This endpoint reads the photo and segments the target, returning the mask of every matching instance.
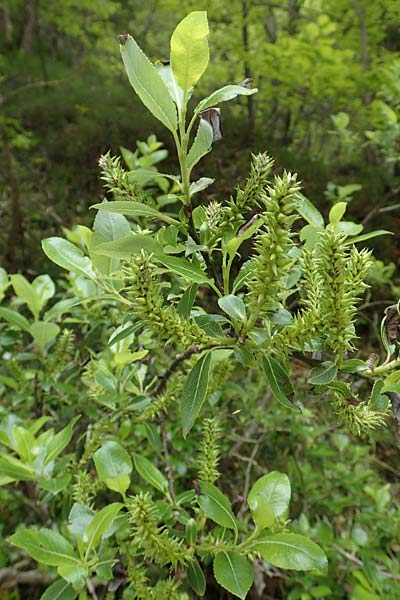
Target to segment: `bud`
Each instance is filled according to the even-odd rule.
[[[197,533],[197,524],[194,518],[189,518],[186,524],[185,531],[185,536],[186,540],[190,545],[194,545],[196,541]]]

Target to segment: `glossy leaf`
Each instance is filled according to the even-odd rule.
[[[150,484],[161,492],[165,494],[168,490],[168,483],[164,475],[160,472],[158,468],[153,465],[153,463],[141,455],[135,454],[134,457],[134,464],[136,469],[141,476]]]
[[[193,425],[200,412],[205,400],[208,386],[211,358],[211,353],[206,351],[199,359],[189,374],[184,385],[181,397],[180,410],[183,433],[185,438]]]
[[[244,600],[253,582],[253,571],[251,566],[247,559],[241,555],[235,552],[226,552],[225,551],[217,554],[214,560],[213,566],[215,578],[220,585],[234,595]]]
[[[178,314],[185,318],[189,318],[193,304],[197,294],[198,288],[198,283],[193,283],[186,289],[181,298],[177,306],[177,310]]]
[[[209,61],[209,51],[207,37],[209,31],[206,11],[193,11],[186,16],[177,26],[172,35],[171,40],[171,51],[170,55],[171,65],[175,78],[177,82],[184,92],[188,92],[198,81],[205,71]]]
[[[283,516],[288,511],[291,495],[291,489],[290,482],[286,474],[275,471],[273,471],[258,479],[251,488],[247,500],[252,512],[253,518],[257,525],[262,528],[271,526],[277,517]],[[261,501],[261,497],[267,503],[265,504]],[[272,522],[271,517],[268,509],[272,512]]]
[[[150,61],[132,37],[128,36],[124,44],[121,45],[121,53],[125,68],[130,82],[134,90],[148,110],[171,131],[174,132],[177,127],[177,114],[176,107],[169,93],[168,89],[154,65]]]
[[[79,419],[79,417],[75,417],[68,425],[56,434],[47,446],[46,464],[52,461],[64,450],[71,440],[73,432],[73,428]]]
[[[56,338],[60,331],[60,327],[54,323],[50,323],[45,321],[37,321],[30,326],[30,332],[38,347],[43,351],[48,343],[55,338]]]
[[[53,237],[42,240],[42,248],[47,257],[59,266],[69,271],[83,275],[94,280],[95,274],[90,259],[84,255],[82,251],[76,246],[63,238]]]
[[[32,285],[23,275],[19,274],[15,274],[10,276],[10,280],[16,294],[21,301],[26,304],[36,320],[38,318],[41,306],[40,299],[38,294],[35,289]]]
[[[248,96],[255,94],[258,90],[257,88],[247,88],[243,86],[239,85],[228,85],[217,90],[210,95],[206,98],[200,101],[198,105],[196,106],[195,111],[197,113],[201,112],[209,108],[214,107],[223,102],[233,99],[239,95],[243,95]]]
[[[213,485],[206,482],[200,482],[200,486],[202,495],[198,497],[198,502],[207,517],[223,527],[231,529],[237,529],[235,517],[231,509],[230,502],[218,488]]]
[[[175,103],[179,112],[182,106],[183,100],[183,92],[176,80],[173,73],[172,68],[170,64],[166,65],[160,65],[156,66],[158,73],[159,73],[167,88],[171,97]]]
[[[278,533],[263,536],[256,541],[252,547],[252,549],[260,553],[262,557],[273,565],[282,569],[305,570],[312,570],[317,569],[325,572],[327,565],[327,559],[325,554],[321,548],[312,541],[300,535],[291,533]]]
[[[198,180],[191,183],[190,186],[189,191],[191,195],[193,195],[201,191],[202,191],[214,183],[214,179],[206,177],[203,177]]]
[[[365,241],[372,238],[384,235],[393,235],[393,232],[385,230],[378,230],[360,235],[357,236],[349,239],[344,242],[345,245],[358,243],[359,242]]]
[[[322,215],[309,199],[302,194],[298,192],[296,195],[296,205],[297,210],[302,217],[310,224],[315,226],[319,228],[324,226],[324,220]]]
[[[111,441],[107,441],[94,453],[93,458],[99,479],[104,482],[109,489],[116,491],[123,495],[130,485],[130,475],[132,471],[132,463],[129,455],[125,449],[118,443]]]
[[[10,455],[4,453],[0,453],[0,476],[8,478],[7,483],[11,481],[27,481],[35,479],[35,473],[33,468],[27,465],[22,461]]]

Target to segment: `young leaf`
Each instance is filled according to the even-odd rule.
[[[205,400],[207,391],[211,358],[211,353],[206,351],[199,359],[189,374],[184,386],[182,393],[180,407],[181,419],[183,430],[183,435],[185,439],[199,414]]]
[[[40,305],[40,299],[34,287],[28,281],[23,275],[19,274],[15,274],[10,276],[11,283],[14,289],[15,293],[22,302],[26,304],[36,320],[38,318],[41,306]]]
[[[207,19],[207,13],[204,11],[193,11],[188,15],[178,24],[171,37],[171,51],[170,56],[172,69],[177,82],[184,92],[188,92],[196,84],[207,68],[209,60],[209,51],[207,37],[209,31]]]
[[[215,578],[220,585],[234,595],[244,600],[253,582],[253,570],[246,558],[235,552],[226,552],[224,551],[217,554],[214,560],[213,566]]]
[[[88,568],[86,564],[71,565],[67,564],[57,566],[57,573],[64,579],[74,587],[77,591],[81,590],[84,586],[86,582],[88,575]]]
[[[177,125],[177,114],[176,107],[169,93],[168,89],[154,65],[149,60],[132,37],[128,35],[125,43],[121,45],[121,53],[124,64],[130,83],[142,102],[154,116],[166,126],[171,132],[175,132]]]
[[[200,159],[208,153],[211,149],[213,138],[213,131],[211,126],[205,119],[201,119],[198,128],[197,133],[187,157],[187,168],[190,170],[198,163]]]
[[[165,494],[168,490],[168,482],[164,476],[149,460],[142,456],[134,453],[134,464],[136,469],[141,476],[150,484],[161,492]]]
[[[314,226],[319,228],[324,226],[324,220],[322,215],[312,203],[309,199],[299,192],[296,195],[297,210],[302,217],[310,224]]]
[[[317,569],[325,572],[327,566],[327,559],[325,554],[321,548],[312,541],[300,535],[291,533],[281,533],[262,536],[253,544],[252,549],[260,553],[262,557],[273,565],[282,569],[305,570],[310,570]]]
[[[237,321],[241,321],[245,323],[247,319],[245,305],[242,299],[234,295],[231,294],[218,299],[218,303],[221,309],[233,319]]]
[[[182,107],[183,97],[183,92],[177,83],[173,73],[172,68],[170,64],[166,65],[162,65],[156,66],[157,70],[169,91],[171,97],[175,103],[178,109],[179,113]]]
[[[76,246],[63,238],[53,237],[42,240],[42,248],[47,257],[57,265],[69,271],[83,275],[91,279],[95,279],[95,274],[90,259],[84,255],[82,251]]]
[[[99,511],[86,527],[82,538],[86,548],[86,555],[89,556],[90,552],[98,545],[102,536],[107,532],[115,518],[123,506],[123,503],[112,503]]]
[[[345,241],[344,242],[345,245],[354,244],[360,242],[365,241],[372,238],[384,235],[393,235],[393,232],[385,230],[377,230],[371,232],[356,236]]]
[[[235,517],[231,509],[230,503],[229,501],[220,490],[213,485],[206,482],[200,482],[200,486],[202,495],[198,497],[198,502],[207,517],[223,527],[236,530],[237,528]]]
[[[151,207],[141,203],[130,201],[113,201],[111,202],[104,202],[93,205],[89,208],[94,208],[100,211],[125,215],[131,217],[141,217],[143,216],[158,219],[166,222],[170,224],[180,225],[180,223],[174,219],[163,213],[162,213]]]
[[[156,255],[156,259],[164,265],[173,271],[195,283],[201,284],[202,283],[209,283],[210,280],[206,273],[199,267],[182,258],[170,256],[168,255],[160,254]]]
[[[338,224],[341,220],[346,211],[347,207],[348,206],[346,202],[336,202],[338,203],[334,204],[329,213],[329,220],[330,224],[334,225]]]
[[[200,179],[191,183],[189,190],[190,194],[193,195],[205,189],[214,182],[214,179],[206,177],[201,177]]]
[[[39,600],[75,600],[78,593],[69,583],[62,579],[59,579],[52,583],[41,596]]]
[[[273,394],[279,402],[288,408],[295,409],[289,397],[293,395],[294,391],[286,368],[274,358],[270,356],[264,356],[263,363],[264,371]]]
[[[291,489],[290,482],[286,474],[275,471],[273,471],[258,479],[252,487],[247,498],[247,502],[252,511],[254,521],[260,527],[270,527],[277,517],[284,515],[288,509],[291,495]],[[270,519],[268,514],[264,517],[259,513],[263,506],[261,498],[265,500],[266,504],[266,514],[269,507],[272,512],[272,522],[269,522]]]
[[[211,107],[217,106],[219,103],[233,99],[239,95],[245,95],[247,96],[255,94],[259,90],[256,88],[247,88],[243,86],[239,85],[228,85],[215,91],[209,96],[199,102],[194,111],[195,113],[199,113]]]
[[[41,563],[51,566],[71,565],[77,567],[80,561],[76,555],[72,546],[65,538],[55,531],[43,528],[38,530],[25,529],[19,531],[10,537],[9,541],[14,545],[25,550],[33,559]]]
[[[187,568],[187,579],[190,586],[193,590],[198,596],[204,596],[206,589],[206,580],[203,572],[196,558],[193,558],[189,564]]]
[[[54,339],[60,331],[60,327],[54,323],[51,323],[43,321],[37,321],[30,326],[30,332],[38,347],[43,352],[45,348],[47,343]]]
[[[93,458],[99,479],[104,482],[109,489],[116,491],[123,495],[130,485],[130,476],[132,469],[132,462],[126,450],[118,443],[111,441],[107,441],[94,453]]]

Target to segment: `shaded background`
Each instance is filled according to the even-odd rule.
[[[192,9],[209,11],[211,65],[196,94],[251,77],[260,91],[256,96],[223,106],[224,139],[198,171],[218,178],[210,193],[224,199],[247,172],[250,151],[267,150],[277,158],[277,170],[284,168],[298,171],[306,193],[325,214],[334,200],[343,199],[351,201],[350,218],[366,222],[366,229],[381,227],[398,230],[400,119],[400,3],[396,0],[273,0],[148,1],[82,0],[4,0],[0,1],[0,127],[2,162],[0,177],[0,254],[3,267],[33,274],[50,268],[40,249],[40,239],[73,224],[92,221],[88,207],[103,197],[97,164],[100,154],[110,149],[117,154],[120,145],[133,149],[153,131],[171,152],[162,170],[177,169],[172,141],[138,102],[123,72],[116,35],[129,31],[153,60],[169,57],[168,39],[177,22]],[[380,257],[398,264],[398,249],[393,237],[371,242]]]

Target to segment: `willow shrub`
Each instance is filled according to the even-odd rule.
[[[245,599],[252,585],[254,560],[285,569],[324,571],[327,566],[325,554],[315,542],[291,532],[288,518],[291,490],[287,474],[273,471],[256,480],[243,500],[248,506],[235,514],[231,500],[221,491],[230,476],[220,465],[231,416],[242,408],[221,394],[230,380],[240,385],[249,372],[271,392],[270,411],[276,401],[286,407],[288,420],[299,408],[291,378],[292,358],[313,366],[308,382],[352,432],[361,435],[382,424],[389,411],[389,395],[398,392],[396,347],[397,307],[392,307],[381,330],[388,357],[379,365],[379,358],[353,359],[357,305],[365,289],[372,256],[358,244],[381,231],[361,235],[361,226],[342,219],[347,205],[341,201],[333,206],[327,224],[320,213],[302,194],[295,174],[273,175],[273,160],[265,154],[254,155],[247,183],[227,200],[202,200],[202,192],[214,183],[209,177],[192,178],[194,169],[222,135],[219,103],[256,93],[249,80],[221,88],[197,103],[190,115],[187,110],[195,87],[209,63],[207,16],[205,12],[191,12],[172,34],[170,64],[153,65],[130,35],[120,35],[122,57],[130,83],[144,105],[168,130],[176,143],[179,172],[162,174],[154,165],[165,156],[154,136],[141,145],[142,157],[123,148],[123,156],[130,169],[125,171],[119,158],[106,155],[101,158],[102,177],[112,199],[93,206],[97,213],[92,231],[81,227],[83,248],[63,238],[50,238],[43,241],[45,255],[91,289],[92,302],[106,304],[118,325],[102,352],[94,351],[83,375],[88,394],[82,396],[82,410],[88,416],[90,401],[97,406],[88,435],[71,460],[60,457],[79,425],[77,416],[57,433],[47,427],[47,418],[2,429],[0,469],[4,486],[20,480],[33,482],[52,504],[59,528],[20,528],[9,540],[42,565],[55,568],[58,576],[41,598],[84,598],[94,584],[108,586],[108,598],[117,589],[124,599],[185,599],[193,592],[203,597],[212,584],[211,563],[216,582],[235,596]],[[2,309],[2,317],[37,337],[45,364],[51,364],[56,338],[72,343],[47,316],[40,318],[42,287],[13,275],[14,291],[32,308],[35,324],[20,321],[10,309]],[[365,381],[361,394],[371,381],[372,391],[364,397],[352,389],[361,376]],[[245,435],[246,414],[240,422]]]

